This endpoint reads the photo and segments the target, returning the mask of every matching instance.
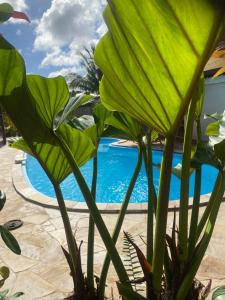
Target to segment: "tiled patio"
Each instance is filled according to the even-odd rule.
[[[0,189],[6,193],[7,197],[7,201],[5,206],[1,213],[1,224],[13,219],[20,219],[24,222],[23,226],[13,232],[19,242],[22,252],[20,256],[15,255],[8,249],[0,239],[0,265],[7,265],[11,271],[10,277],[6,282],[3,288],[10,288],[10,293],[17,291],[22,291],[26,294],[20,298],[28,300],[35,299],[46,299],[53,300],[62,299],[72,291],[72,281],[69,275],[69,271],[61,249],[61,245],[65,244],[65,239],[63,226],[58,209],[46,208],[30,203],[17,194],[12,184],[12,167],[16,153],[16,151],[5,146],[0,148],[0,163],[1,167],[0,178]],[[198,275],[199,279],[213,278],[213,286],[225,284],[225,216],[225,203],[222,203],[219,215],[213,237]],[[70,219],[78,240],[83,240],[82,253],[82,260],[85,271],[87,233],[88,213],[69,212]],[[136,236],[140,234],[145,238],[145,226],[146,214],[128,214],[122,228]],[[95,246],[95,272],[99,275],[105,251],[104,247],[97,232],[96,231]],[[103,217],[111,233],[112,232],[117,216],[116,214],[108,215],[104,214]],[[116,277],[113,269],[111,269],[109,283],[115,281]],[[169,214],[168,226],[171,227],[172,221],[172,214]],[[122,250],[122,239],[121,236],[117,246]],[[113,296],[117,299],[117,295],[115,291]]]

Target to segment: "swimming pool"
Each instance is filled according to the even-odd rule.
[[[97,194],[97,202],[102,203],[121,203],[125,194],[136,164],[137,158],[137,148],[112,147],[111,143],[117,140],[105,138],[101,140],[98,152],[98,171]],[[26,177],[30,184],[38,191],[50,197],[55,197],[54,189],[42,168],[36,159],[28,155],[24,169]],[[130,201],[131,203],[140,203],[147,202],[147,181],[145,169],[143,164]],[[69,175],[62,183],[61,186],[63,193],[65,199],[83,202],[84,200],[79,188],[74,179],[73,175]],[[216,169],[208,165],[204,165],[202,171],[202,181],[201,194],[206,194],[211,192],[214,185],[217,173]],[[170,195],[170,201],[179,199],[180,185],[180,181],[176,176],[172,175]],[[82,173],[89,185],[91,185],[92,169],[92,159],[81,168]],[[162,158],[162,151],[153,151],[153,162],[156,164],[160,163]],[[157,191],[159,183],[159,169],[155,166],[153,171],[154,183]],[[173,166],[177,165],[181,160],[181,154],[177,153],[174,153]],[[194,186],[194,173],[190,178],[190,192],[189,196],[193,196]]]

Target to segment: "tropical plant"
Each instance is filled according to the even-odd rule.
[[[171,262],[166,247],[166,230],[171,171],[175,134],[182,119],[187,112],[181,179],[178,240],[180,271],[181,281],[172,296],[177,299],[184,299],[191,294],[190,288],[210,239],[224,190],[224,170],[220,168],[215,188],[212,195],[203,218],[197,225],[198,205],[192,210],[193,215],[191,225],[194,231],[188,230],[188,208],[189,170],[191,166],[191,142],[197,103],[197,89],[202,70],[224,30],[224,22],[225,10],[223,1],[193,1],[171,2],[141,1],[137,2],[129,0],[125,1],[111,0],[104,11],[104,17],[109,31],[100,41],[95,53],[95,60],[104,74],[100,87],[100,94],[103,104],[110,110],[122,111],[161,133],[166,139],[161,171],[160,185],[155,209],[156,217],[156,224],[154,242],[154,249],[149,261],[152,265],[153,290],[156,298],[165,297],[162,293],[162,274],[165,267],[167,282],[167,288],[171,289]],[[199,192],[201,173],[201,162],[196,169],[196,198],[200,198]],[[152,245],[147,241],[147,249],[151,249]],[[151,235],[154,227],[150,226]],[[201,232],[204,236],[199,240]],[[211,19],[211,25],[207,24]]]
[[[13,252],[18,255],[21,254],[21,250],[19,245],[17,241],[13,235],[12,235],[8,229],[7,229],[2,225],[0,225],[0,232],[2,239],[8,248]],[[9,268],[5,266],[1,266],[0,269],[0,288],[2,288],[6,280],[9,278],[10,272]],[[22,292],[18,292],[14,294],[11,296],[6,296],[10,290],[6,289],[2,291],[0,291],[0,299],[4,300],[8,299],[10,300],[15,299],[23,295],[23,293]],[[4,192],[0,191],[0,211],[2,210],[5,204],[6,200],[6,196]]]
[[[79,92],[83,92],[95,95],[95,96],[99,95],[99,83],[102,77],[102,73],[95,63],[94,60],[95,45],[91,45],[90,48],[84,47],[83,51],[80,53],[81,57],[81,65],[84,69],[86,73],[84,76],[82,76],[78,74],[69,74],[70,79],[69,88],[75,92],[75,93]]]
[[[31,154],[37,158],[51,181],[54,187],[65,229],[68,246],[67,259],[70,265],[74,281],[75,291],[74,299],[90,299],[97,296],[93,286],[93,265],[88,271],[87,286],[81,270],[80,250],[74,238],[60,186],[63,179],[72,172],[77,181],[90,212],[90,258],[93,262],[93,223],[95,224],[106,247],[107,253],[100,278],[97,295],[98,299],[104,299],[105,283],[110,259],[119,277],[118,289],[125,299],[146,299],[133,290],[127,273],[115,245],[120,231],[129,201],[142,161],[143,154],[148,180],[148,198],[146,258],[141,254],[145,279],[148,284],[147,299],[193,299],[193,284],[195,276],[210,240],[225,187],[223,144],[209,151],[202,145],[199,118],[202,105],[202,83],[201,76],[204,66],[212,52],[224,29],[225,9],[223,1],[202,0],[198,1],[157,1],[109,0],[104,15],[109,31],[101,40],[95,52],[95,60],[104,74],[100,87],[100,97],[105,109],[102,105],[95,110],[95,123],[87,128],[83,119],[74,119],[74,111],[79,103],[85,103],[87,96],[81,95],[79,102],[69,99],[69,92],[63,78],[59,77],[50,79],[35,75],[26,75],[24,62],[20,54],[4,38],[0,36],[0,102],[13,121],[23,137],[15,146]],[[95,196],[97,162],[94,158],[95,163],[92,188],[89,188],[80,171],[79,167],[92,157],[96,157],[96,152],[99,139],[102,134],[107,134],[110,130],[115,134],[123,132],[133,140],[138,141],[138,160],[119,214],[117,224],[111,237],[96,205]],[[168,240],[166,233],[170,184],[175,135],[179,125],[185,114],[187,115],[182,162],[178,236],[175,244],[170,253],[165,245]],[[198,216],[200,196],[201,167],[204,162],[211,163],[218,168],[218,176],[208,204],[201,219]],[[156,131],[165,136],[166,140],[162,163],[159,191],[157,197],[153,183],[152,142]],[[190,167],[195,169],[195,199],[189,228],[188,217]],[[198,131],[198,144],[193,157],[191,142],[193,127],[197,124]],[[179,267],[175,285],[173,279],[174,261],[171,254],[176,248]],[[208,154],[213,152],[214,161]],[[110,114],[105,108],[114,112]],[[154,227],[154,217],[157,223]]]
[[[1,106],[0,107],[0,126],[2,134],[3,140],[3,144],[6,144],[6,135],[4,121],[3,116],[3,112]]]

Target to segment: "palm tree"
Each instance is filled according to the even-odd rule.
[[[73,78],[69,84],[69,88],[72,90],[72,94],[75,92],[84,92],[89,94],[93,94],[95,97],[99,95],[99,83],[102,77],[102,72],[97,66],[94,62],[94,58],[95,46],[91,45],[90,49],[86,47],[84,49],[80,54],[81,56],[81,66],[85,68],[86,73],[84,76],[74,73],[68,75]]]

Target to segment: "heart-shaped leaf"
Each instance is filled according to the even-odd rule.
[[[72,171],[63,152],[60,147],[58,139],[54,132],[54,119],[64,108],[68,101],[69,97],[69,92],[65,81],[62,77],[52,78],[46,78],[39,76],[29,75],[26,81],[25,69],[23,59],[15,49],[0,36],[0,62],[2,67],[0,77],[0,101],[22,135],[28,148],[39,161],[49,177],[55,182],[59,183]],[[71,150],[74,155],[78,165],[88,160],[95,149],[89,137],[74,130],[68,130],[68,126],[65,126],[65,135],[68,139],[68,134],[74,134],[73,138],[69,138]],[[82,155],[81,157],[76,157],[76,153]],[[85,148],[81,148],[81,145],[85,145]]]
[[[129,139],[136,141],[138,141],[143,135],[143,128],[138,121],[131,117],[127,114],[118,112],[114,112],[106,119],[105,123],[114,127],[126,133],[129,137]]]
[[[101,100],[107,109],[124,112],[155,129],[165,135],[170,135],[176,131],[184,115],[205,65],[218,39],[221,30],[222,32],[225,13],[224,1],[188,0],[181,1],[173,0],[169,1],[123,0],[109,0],[103,15],[109,31],[100,41],[95,52],[95,61],[103,72],[104,76],[101,82],[100,91]]]
[[[68,122],[74,118],[75,117],[75,113],[78,108],[88,102],[92,97],[93,96],[88,95],[81,93],[83,94],[78,94],[73,97],[70,98],[67,104],[63,110],[64,111],[60,111],[55,118],[54,123],[54,128],[56,129],[64,122]]]

